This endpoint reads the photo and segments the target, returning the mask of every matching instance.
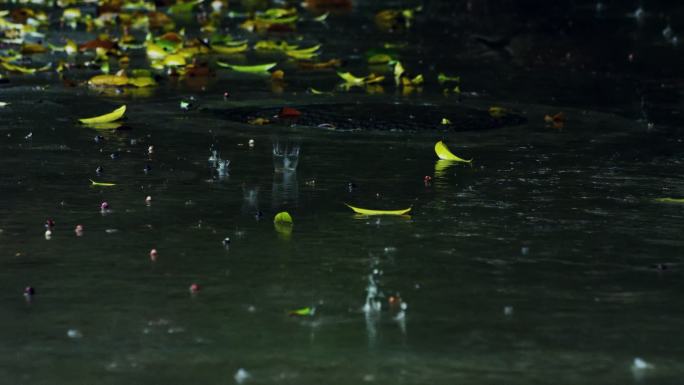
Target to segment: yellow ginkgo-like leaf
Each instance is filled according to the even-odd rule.
[[[217,65],[222,67],[231,69],[238,72],[252,73],[256,73],[260,74],[265,73],[277,65],[276,62],[257,65],[235,65],[218,61],[217,60]]]
[[[445,160],[460,162],[469,163],[473,160],[466,160],[459,157],[452,153],[445,144],[441,140],[434,145],[435,152],[440,159]]]
[[[357,77],[353,75],[349,72],[337,72],[337,75],[341,78],[346,82],[353,85],[361,85],[365,83],[365,78],[361,77]]]
[[[410,207],[406,209],[396,210],[381,210],[367,209],[356,207],[350,205],[345,203],[345,205],[352,209],[355,213],[363,215],[371,216],[376,215],[405,215],[410,212],[412,208]]]
[[[107,123],[115,121],[121,118],[125,113],[126,109],[126,105],[124,105],[109,113],[102,115],[90,118],[83,118],[78,120],[84,124],[92,124]]]

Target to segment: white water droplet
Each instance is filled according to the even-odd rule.
[[[244,369],[243,368],[239,368],[235,374],[234,377],[236,383],[241,384],[251,377],[251,374]]]

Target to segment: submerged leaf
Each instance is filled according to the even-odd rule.
[[[356,207],[350,205],[345,203],[345,205],[352,209],[356,213],[358,214],[371,216],[374,215],[405,215],[410,212],[412,208],[410,207],[406,209],[396,210],[381,210],[367,209]]]
[[[458,162],[471,163],[473,159],[469,160],[466,160],[459,157],[452,153],[448,148],[442,141],[438,141],[434,146],[435,152],[440,159],[454,161]]]
[[[124,105],[109,113],[102,115],[90,118],[83,118],[78,120],[84,124],[89,124],[106,123],[115,121],[121,118],[125,113],[126,109],[126,105]]]

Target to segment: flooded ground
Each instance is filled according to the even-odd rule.
[[[31,75],[6,72],[0,95],[0,140],[0,382],[10,384],[234,384],[353,384],[527,384],[531,383],[596,384],[615,383],[678,384],[684,372],[684,340],[677,331],[683,321],[681,232],[684,211],[676,199],[684,196],[681,115],[682,56],[675,38],[684,8],[664,2],[636,6],[572,2],[531,10],[524,5],[427,1],[409,28],[383,32],[373,20],[375,13],[388,8],[413,9],[422,3],[364,2],[330,13],[324,24],[310,19],[323,13],[301,9],[296,31],[252,35],[236,28],[245,18],[226,19],[221,28],[251,41],[274,39],[323,45],[320,61],[343,59],[341,68],[310,71],[282,55],[250,51],[240,56],[203,55],[215,75],[210,77],[169,76],[167,69],[156,72],[156,88],[91,88],[84,83],[101,71],[77,67],[60,74],[54,70],[59,59],[81,63],[92,58],[83,53],[70,60],[60,53],[35,54],[21,63],[32,68],[53,62],[53,69]],[[425,83],[415,87],[394,85],[392,65],[368,66],[366,51],[390,44],[411,77],[422,73]],[[217,68],[216,61],[256,64],[277,61],[285,80]],[[75,31],[59,24],[60,10],[45,31],[51,44],[63,44],[66,35],[82,43],[97,36],[79,24]],[[78,119],[106,113],[125,103],[127,116],[115,129],[78,124]],[[350,71],[357,76],[383,72],[387,77],[381,84],[347,88],[335,71]],[[275,170],[273,147],[300,150],[296,170]],[[345,204],[374,209],[413,209],[405,216],[356,216]],[[471,164],[438,160],[433,145],[441,140]],[[274,226],[274,214],[288,211],[295,221],[291,228]],[[144,50],[130,51],[132,67],[149,67]],[[453,83],[438,83],[438,73],[461,77],[459,95]],[[231,163],[220,173],[208,160],[213,153]],[[292,119],[274,118],[287,105],[302,114]],[[199,35],[194,13],[187,22],[189,35]],[[89,180],[116,184],[91,187]],[[46,240],[46,220],[55,221]]]

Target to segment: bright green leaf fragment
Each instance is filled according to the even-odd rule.
[[[665,198],[659,198],[655,199],[656,202],[663,203],[667,203],[684,204],[684,198],[673,198],[667,197]]]
[[[289,314],[291,316],[313,316],[315,313],[315,308],[309,307],[305,307],[303,308],[302,308],[290,311]]]
[[[288,224],[292,224],[293,220],[291,216],[288,212],[283,211],[283,212],[278,213],[274,218],[274,223],[279,223],[283,224],[284,223]]]
[[[97,182],[93,180],[90,180],[92,186],[98,186],[109,187],[117,185],[115,183],[101,182]]]
[[[325,22],[327,19],[330,13],[328,12],[326,12],[321,15],[314,18],[313,20],[319,22]]]
[[[460,83],[461,78],[459,77],[461,76],[448,76],[443,73],[440,73],[438,76],[438,81],[441,85],[442,84],[446,82],[453,82]]]

